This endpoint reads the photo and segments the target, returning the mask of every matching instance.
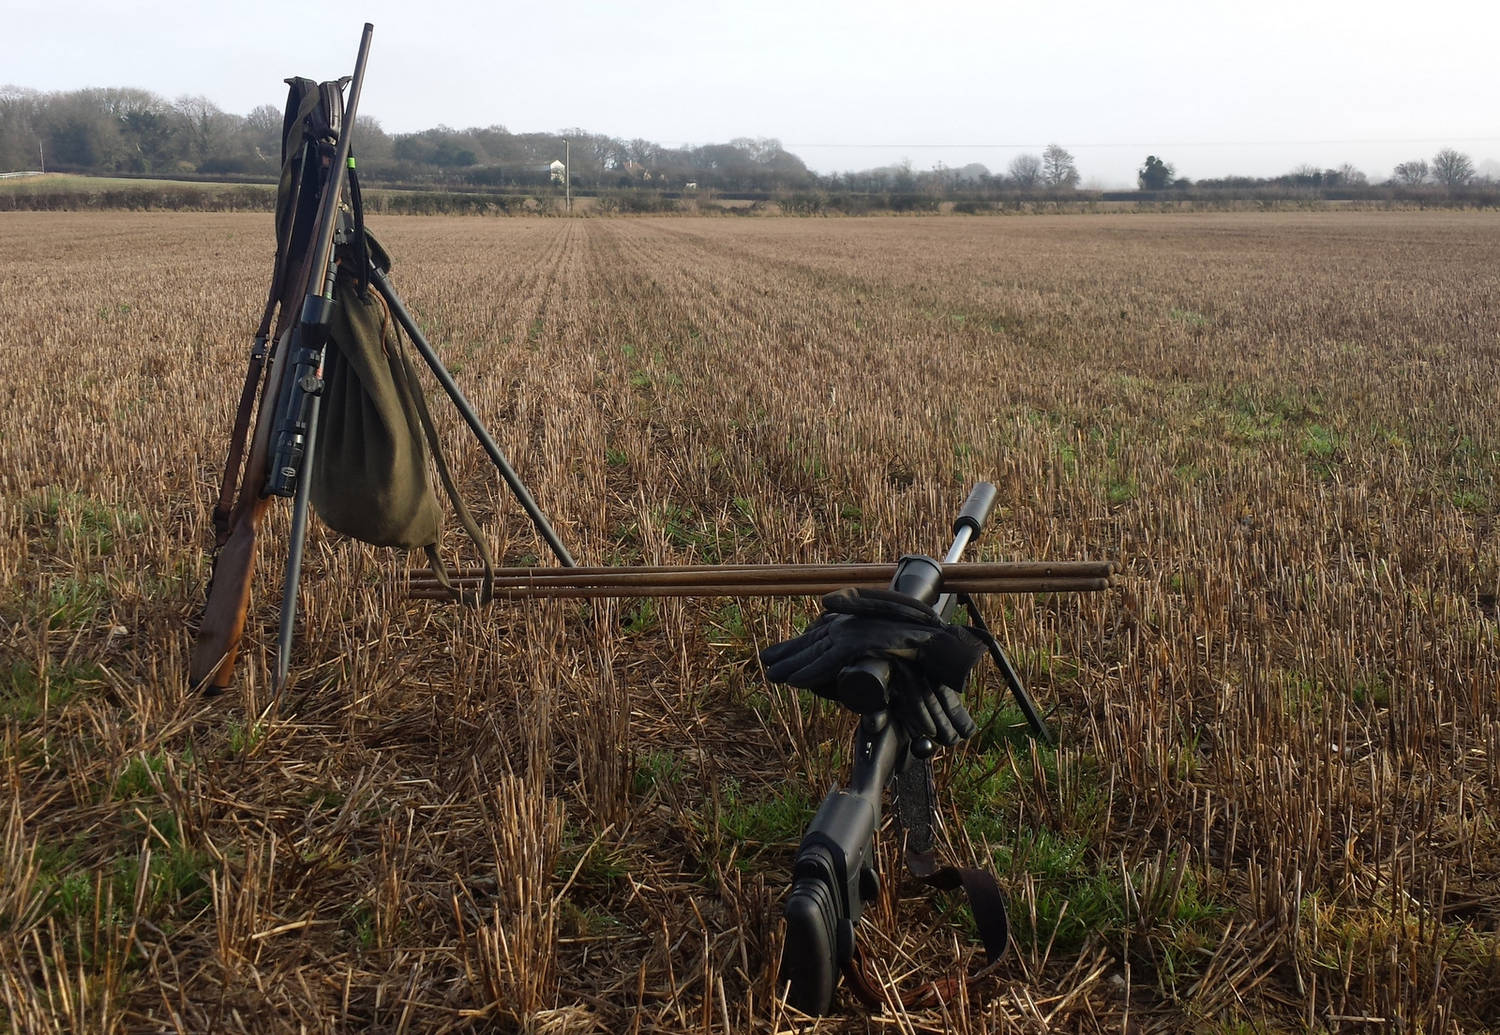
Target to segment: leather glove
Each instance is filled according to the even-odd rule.
[[[845,701],[839,696],[838,678],[844,667],[866,658],[880,658],[893,663],[891,708],[912,736],[927,736],[948,746],[971,734],[975,727],[954,687],[962,689],[972,668],[986,648],[967,629],[943,622],[929,606],[910,596],[887,589],[845,589],[823,597],[824,613],[799,636],[764,649],[760,654],[770,680],[809,690],[863,713],[887,707],[887,702]]]
[[[964,706],[959,692],[945,685],[932,686],[919,679],[906,679],[901,681],[898,688],[894,677],[892,707],[897,719],[913,739],[924,736],[946,747],[951,747],[973,735],[978,727]]]

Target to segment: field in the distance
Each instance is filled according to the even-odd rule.
[[[585,564],[880,559],[944,549],[952,516],[973,481],[995,480],[1002,500],[976,558],[1116,559],[1121,588],[1085,598],[991,598],[990,615],[1063,741],[1055,754],[1029,743],[988,668],[968,695],[985,732],[938,764],[949,859],[993,866],[1009,894],[1015,943],[1000,970],[942,1009],[872,1020],[850,1004],[824,1030],[1478,1031],[1500,1015],[1500,530],[1500,223],[1480,213],[839,220],[378,220],[397,284],[542,505]],[[846,770],[848,719],[824,704],[765,683],[754,654],[814,611],[815,601],[497,604],[479,613],[410,602],[388,581],[404,560],[313,532],[292,691],[273,703],[266,681],[287,515],[272,522],[236,692],[206,701],[185,693],[186,654],[208,571],[209,507],[273,250],[268,216],[0,215],[0,1014],[15,1030],[766,1031],[793,1025],[774,997],[779,909],[796,840],[820,797]],[[891,978],[911,986],[978,962],[962,910],[900,887],[891,844],[881,845],[889,894],[860,936]],[[435,397],[462,483],[510,563],[544,552],[482,456]]]

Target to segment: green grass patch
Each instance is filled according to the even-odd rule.
[[[1108,502],[1112,505],[1121,505],[1134,499],[1139,495],[1140,489],[1138,482],[1132,477],[1126,477],[1115,480],[1111,480],[1106,487],[1106,494]]]
[[[105,685],[102,668],[92,663],[71,663],[59,665],[48,665],[42,674],[32,662],[16,661],[0,668],[0,715],[22,724],[34,721],[48,708],[60,707],[82,694],[95,690]]]
[[[742,606],[736,602],[730,602],[719,608],[709,623],[709,635],[713,645],[719,647],[740,647],[748,645],[750,641],[749,627]]]
[[[1343,443],[1343,438],[1321,424],[1312,424],[1305,429],[1303,441],[1303,451],[1312,459],[1326,463],[1334,460]]]
[[[107,555],[113,552],[119,535],[139,534],[145,529],[146,520],[139,511],[112,506],[79,493],[51,489],[28,498],[25,506],[28,523],[44,531],[48,545],[57,549],[66,549],[91,555]]]
[[[800,841],[803,829],[812,816],[811,804],[806,791],[799,783],[785,783],[753,797],[747,795],[737,779],[728,777],[719,784],[718,805],[718,823],[722,834],[742,844],[795,844]]]
[[[40,602],[48,627],[55,630],[75,629],[92,623],[109,595],[108,583],[104,576],[97,574],[74,574],[51,579]]]
[[[575,887],[596,887],[612,885],[629,874],[631,869],[629,857],[621,846],[608,846],[597,840],[588,838],[587,834],[568,823],[564,828],[562,842],[553,867],[554,876],[561,884],[576,872]]]
[[[1054,643],[1050,649],[1042,647],[1017,649],[1008,652],[1014,665],[1023,681],[1028,684],[1035,682],[1050,685],[1054,682],[1076,680],[1080,671],[1078,665],[1059,643]]]
[[[126,177],[89,176],[60,173],[46,173],[41,175],[0,180],[0,193],[15,194],[33,193],[41,190],[86,193],[104,190],[143,189],[184,189],[210,192],[219,190],[228,185],[221,183]],[[272,194],[275,190],[275,184],[248,185]]]
[[[631,784],[636,794],[643,795],[660,786],[681,784],[684,776],[680,760],[674,752],[663,750],[657,750],[643,753],[638,758]]]
[[[210,887],[207,875],[213,864],[211,856],[187,846],[171,814],[158,814],[141,823],[132,823],[150,849],[149,858],[134,850],[88,865],[81,862],[89,843],[82,837],[58,848],[39,844],[37,857],[40,885],[44,890],[46,912],[60,919],[91,919],[96,915],[118,923],[133,907],[137,886],[144,883],[144,905],[153,912],[166,912],[178,918],[192,917],[209,906]],[[142,860],[147,859],[147,869],[142,872]]]
[[[655,599],[646,597],[629,606],[624,612],[621,622],[622,629],[629,637],[642,635],[656,628],[660,621],[658,604]]]
[[[1092,935],[1122,931],[1126,924],[1125,891],[1118,874],[1097,868],[1084,838],[1062,836],[1046,830],[1015,831],[1011,842],[994,848],[994,864],[1001,875],[1009,874],[1012,884],[1029,874],[1034,886],[1034,902],[1011,911],[1012,936],[1066,952],[1077,951]]]
[[[257,722],[248,724],[236,720],[230,722],[227,732],[226,746],[230,756],[240,756],[253,751],[264,739],[266,732],[265,724]]]
[[[1378,675],[1370,675],[1357,680],[1351,689],[1351,699],[1357,706],[1369,708],[1388,708],[1392,698],[1392,689],[1388,680]]]

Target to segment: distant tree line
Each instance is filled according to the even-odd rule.
[[[650,204],[625,194],[800,198],[802,207],[824,210],[817,197],[847,194],[879,199],[878,207],[922,212],[940,200],[979,204],[1005,203],[1021,197],[1054,200],[1101,195],[1079,189],[1081,177],[1073,155],[1057,142],[1039,153],[1016,155],[1001,173],[979,164],[916,170],[909,161],[875,169],[817,175],[773,138],[737,138],[724,143],[672,148],[640,138],[626,140],[577,128],[550,133],[513,133],[501,125],[456,129],[442,125],[418,132],[387,134],[376,119],[361,117],[356,143],[362,177],[370,185],[546,196],[553,191],[551,163],[569,154],[574,190],[610,195],[610,207],[626,212]],[[280,169],[281,108],[263,104],[244,116],[226,113],[205,97],[191,94],[171,101],[149,91],[124,87],[45,93],[7,85],[0,88],[0,171],[36,169],[94,174],[274,181]],[[1331,169],[1303,164],[1280,176],[1188,179],[1163,157],[1150,154],[1137,172],[1142,192],[1185,191],[1271,197],[1293,192],[1389,198],[1391,189],[1432,192],[1494,187],[1494,177],[1478,175],[1472,158],[1448,147],[1432,157],[1402,162],[1379,184],[1348,163]],[[860,210],[860,202],[827,206],[831,210]]]
[[[1159,184],[1148,189],[1161,189],[1165,186],[1195,186],[1202,189],[1271,187],[1330,190],[1357,193],[1362,188],[1372,188],[1372,193],[1381,188],[1400,187],[1413,188],[1422,187],[1454,190],[1470,187],[1489,188],[1500,184],[1493,175],[1479,175],[1471,157],[1451,148],[1443,148],[1430,161],[1419,158],[1396,164],[1388,178],[1377,182],[1347,162],[1335,168],[1320,169],[1310,164],[1303,164],[1282,175],[1267,178],[1239,177],[1206,178],[1197,181],[1175,180],[1170,184]],[[1141,187],[1147,188],[1145,167],[1141,172]]]
[[[479,187],[536,187],[550,183],[550,163],[569,152],[572,182],[581,189],[596,190],[641,186],[681,190],[690,182],[705,190],[766,192],[807,186],[813,178],[803,162],[773,139],[740,138],[724,143],[671,149],[644,139],[623,140],[574,128],[552,133],[512,133],[500,125],[459,130],[444,126],[413,133],[386,134],[376,119],[360,118],[355,147],[366,182]],[[281,108],[263,104],[244,117],[224,112],[204,96],[185,96],[171,102],[147,90],[110,88],[48,93],[8,86],[0,88],[0,171],[36,169],[105,175],[210,176],[274,179],[280,171]]]

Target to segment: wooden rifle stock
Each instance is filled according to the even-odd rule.
[[[257,388],[263,389],[262,374],[267,357],[275,351],[274,343],[279,341],[288,321],[288,308],[283,304],[293,226],[300,201],[302,183],[312,149],[305,141],[301,157],[293,174],[288,204],[278,219],[277,232],[278,248],[263,316],[256,332],[232,432],[218,501],[212,513],[216,534],[215,550],[224,548],[228,538],[237,482],[242,466],[244,446],[256,400]],[[279,308],[280,313],[273,336],[271,323]]]
[[[282,341],[273,356],[269,375],[263,384],[253,438],[236,505],[230,515],[228,534],[216,555],[211,585],[190,662],[190,681],[193,687],[220,692],[229,686],[247,617],[259,529],[266,511],[276,497],[261,495],[275,414],[275,396],[280,390],[288,350]]]

